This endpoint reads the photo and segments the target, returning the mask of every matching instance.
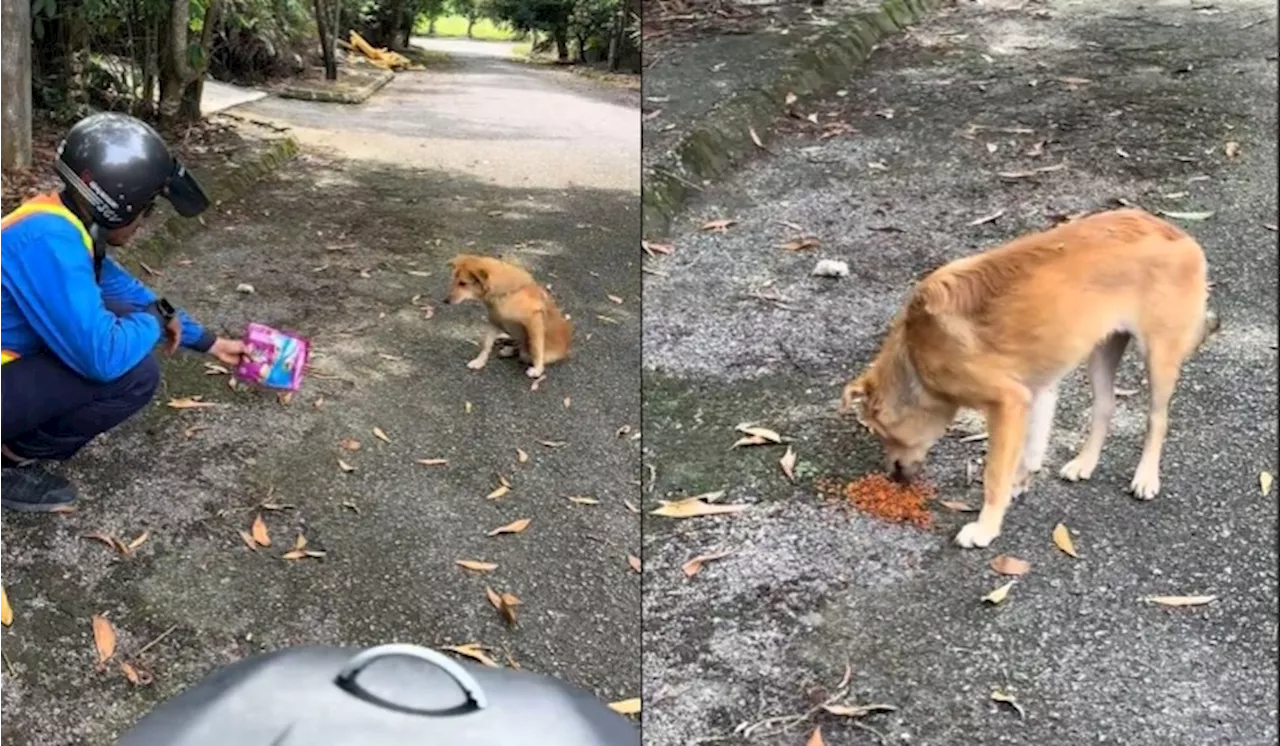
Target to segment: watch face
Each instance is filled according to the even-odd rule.
[[[157,307],[161,314],[167,318],[173,316],[175,312],[174,308],[166,299],[159,299],[157,302]]]

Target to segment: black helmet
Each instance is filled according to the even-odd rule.
[[[161,137],[152,127],[133,117],[116,113],[100,113],[86,117],[73,126],[59,147],[55,168],[66,185],[80,195],[89,205],[93,221],[103,228],[112,229],[130,224],[160,196],[165,197],[182,216],[194,217],[208,208],[209,200],[195,179],[171,153]]]

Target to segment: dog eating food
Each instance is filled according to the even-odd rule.
[[[490,325],[482,342],[479,354],[466,365],[475,371],[484,368],[497,342],[504,337],[513,343],[499,352],[500,357],[518,355],[521,361],[529,366],[526,371],[529,378],[538,379],[544,375],[546,366],[570,356],[573,325],[560,311],[550,293],[525,270],[513,264],[496,258],[470,255],[459,255],[447,262],[452,270],[451,289],[444,302],[454,304],[470,300],[479,300],[487,306]]]
[[[931,485],[918,481],[906,483],[895,481],[883,474],[873,473],[844,484],[836,480],[824,479],[817,483],[818,492],[832,501],[844,502],[862,512],[884,521],[909,524],[922,528],[928,528],[932,522],[932,514],[928,506],[936,491]]]
[[[1181,229],[1142,210],[1122,209],[1084,217],[944,265],[916,284],[869,367],[844,387],[842,409],[856,408],[858,419],[882,441],[888,470],[898,477],[910,477],[921,470],[927,453],[963,406],[984,411],[989,431],[989,451],[984,472],[984,502],[977,520],[964,526],[954,540],[963,547],[987,547],[999,534],[1010,499],[1028,489],[1032,475],[1041,469],[1051,433],[1059,381],[1086,358],[1093,395],[1092,425],[1082,448],[1058,473],[1066,481],[1089,479],[1097,464],[1115,406],[1114,375],[1130,338],[1136,338],[1145,356],[1151,389],[1146,441],[1129,490],[1143,501],[1158,494],[1160,457],[1168,426],[1168,405],[1183,363],[1219,325],[1208,305],[1207,267],[1203,249]]]

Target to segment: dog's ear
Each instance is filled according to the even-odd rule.
[[[481,288],[488,291],[489,285],[489,271],[484,267],[477,266],[470,269],[470,274],[481,287]]]

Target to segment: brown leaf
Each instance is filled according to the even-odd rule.
[[[527,452],[520,448],[516,448],[517,460],[520,463],[525,463],[529,461],[529,456]]]
[[[89,539],[97,541],[124,555],[128,551],[121,541],[112,536],[105,533],[98,532],[84,535],[81,538]]]
[[[345,451],[354,452],[360,450],[362,445],[359,441],[351,438],[346,438],[340,441],[340,445]]]
[[[439,466],[448,464],[448,460],[441,458],[426,458],[417,460],[417,463],[429,466]]]
[[[116,632],[111,622],[101,615],[94,614],[92,618],[92,629],[95,647],[98,655],[98,665],[103,664],[113,656],[116,648]]]
[[[1053,541],[1056,547],[1066,554],[1074,558],[1079,558],[1068,530],[1066,526],[1060,523],[1053,529],[1052,536]]]
[[[939,504],[953,511],[960,512],[977,512],[978,509],[966,503],[958,501],[940,501]]]
[[[0,623],[7,627],[12,625],[13,619],[13,612],[7,597],[7,591],[0,585]]]
[[[243,542],[252,550],[256,550],[258,546],[255,540],[250,532],[241,529],[238,533]]]
[[[136,549],[139,547],[149,539],[149,531],[145,531],[127,544],[127,549],[131,551]]]
[[[289,560],[296,560],[304,558],[308,556],[307,552],[305,550],[293,549],[282,555],[282,559]]]
[[[372,430],[373,435],[379,439],[389,444],[392,442],[382,429],[378,427],[374,427]]]
[[[510,487],[504,484],[497,487],[486,496],[486,499],[492,500],[501,498],[510,492]]]
[[[568,500],[576,504],[585,505],[599,505],[599,500],[590,497],[582,496],[569,496]]]
[[[764,445],[771,443],[766,439],[757,435],[751,435],[740,438],[731,445],[730,450],[735,449],[739,447]]]
[[[356,471],[356,467],[353,466],[341,459],[338,459],[337,462],[340,469],[345,473],[350,473]]]
[[[493,563],[475,560],[455,560],[456,564],[466,569],[479,572],[488,572],[496,569],[498,565]]]
[[[639,698],[632,698],[613,702],[608,704],[609,708],[620,714],[627,715],[637,714],[641,712],[642,706],[642,700]]]
[[[487,533],[490,537],[502,534],[516,534],[521,533],[527,529],[531,522],[530,518],[523,518],[515,521],[511,523],[497,528]]]
[[[180,410],[184,409],[209,408],[220,406],[216,403],[202,401],[200,396],[192,396],[194,397],[176,398],[170,399],[167,405],[171,408]]]
[[[628,555],[627,560],[628,564],[634,571],[638,573],[642,572],[642,562],[640,558],[633,555]]]
[[[797,455],[789,445],[787,450],[780,460],[779,464],[785,476],[791,481],[795,482],[794,468],[797,461]]]
[[[822,734],[820,726],[814,729],[806,742],[806,746],[827,746]]]
[[[1010,590],[1016,581],[1011,580],[981,598],[982,601],[995,605],[1002,603],[1008,595]]]
[[[724,558],[732,554],[732,551],[723,551],[699,555],[694,557],[682,565],[682,570],[687,578],[692,578],[702,570],[705,563]]]
[[[745,504],[727,505],[711,504],[705,501],[708,497],[701,495],[674,501],[661,501],[661,506],[650,513],[655,515],[680,519],[741,512],[751,507]]]
[[[1216,596],[1212,595],[1205,595],[1203,596],[1156,596],[1146,597],[1142,599],[1144,602],[1160,605],[1174,607],[1182,607],[1206,605],[1216,601]]]
[[[772,443],[781,444],[783,441],[782,436],[775,431],[767,428],[755,426],[748,423],[743,423],[736,426],[735,430],[749,436],[759,438]]]
[[[763,143],[761,139],[753,127],[749,127],[749,134],[754,144],[758,147],[762,149],[767,150]]]
[[[819,240],[815,237],[805,237],[792,240],[779,246],[784,250],[793,252],[817,248],[821,245]]]
[[[735,225],[738,222],[734,219],[717,219],[708,221],[701,226],[699,230],[706,231],[725,232],[731,226]]]
[[[881,712],[896,712],[898,708],[892,705],[884,704],[852,705],[833,704],[829,705],[822,705],[822,709],[831,714],[842,717],[857,718],[862,718],[868,715]]]
[[[674,244],[668,244],[658,243],[647,241],[642,241],[642,249],[651,255],[655,253],[666,254],[671,254],[674,250]]]
[[[454,646],[442,646],[442,649],[450,651],[473,659],[487,666],[496,668],[500,666],[487,655],[478,643],[466,643],[466,644]]]
[[[258,546],[267,547],[271,546],[271,541],[267,527],[260,514],[256,516],[251,528],[251,536],[253,540]]]
[[[131,663],[121,660],[120,665],[121,672],[129,683],[134,686],[144,686],[150,684],[152,680],[149,675],[139,672]]]
[[[1031,568],[1030,563],[1019,558],[1009,555],[1001,554],[992,559],[989,565],[993,571],[999,574],[1013,576],[1019,576],[1027,574]]]

